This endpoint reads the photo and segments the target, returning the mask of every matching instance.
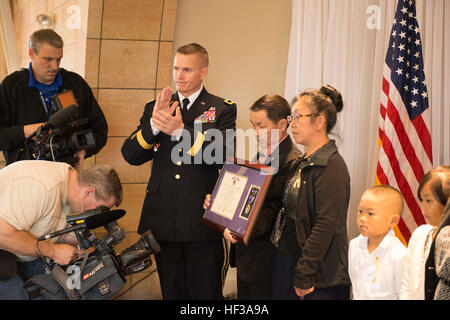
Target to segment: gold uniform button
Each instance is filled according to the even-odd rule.
[[[176,180],[179,180],[180,179],[180,175],[178,174],[176,174],[175,177]]]
[[[180,161],[178,161],[177,164],[179,166],[181,166],[182,162]]]

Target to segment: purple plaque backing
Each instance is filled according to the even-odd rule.
[[[264,200],[266,192],[272,176],[263,173],[259,168],[266,167],[259,165],[250,165],[247,163],[244,165],[237,164],[226,160],[211,197],[211,207],[206,210],[203,217],[203,222],[208,225],[222,232],[227,228],[235,235],[237,239],[241,240],[247,243],[249,237],[255,220],[261,206]],[[248,178],[246,185],[240,199],[232,220],[215,213],[210,210],[212,206],[225,172],[229,172],[237,175],[244,176]],[[244,205],[248,204],[251,200],[251,206],[250,211],[245,213]],[[256,193],[255,199],[250,198]],[[252,194],[249,193],[252,189]]]

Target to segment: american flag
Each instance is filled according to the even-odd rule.
[[[420,182],[425,173],[432,169],[432,147],[430,131],[430,112],[422,55],[422,45],[418,23],[416,17],[415,1],[399,0],[392,29],[384,67],[379,120],[379,141],[380,149],[376,175],[376,184],[388,184],[400,190],[405,200],[405,209],[395,232],[403,243],[407,244],[412,233],[416,227],[425,223],[416,194]]]

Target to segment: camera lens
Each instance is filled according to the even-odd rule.
[[[141,271],[143,266],[147,267],[151,265],[150,254],[158,254],[161,250],[160,245],[153,236],[150,230],[149,230],[143,234],[140,240],[133,245],[122,251],[119,256],[119,260],[121,261],[121,267],[125,274],[130,274],[136,272]]]
[[[153,254],[157,254],[161,252],[161,249],[159,244],[156,240],[152,234],[153,233],[149,230],[145,232],[142,237],[141,240],[144,240],[148,248]]]

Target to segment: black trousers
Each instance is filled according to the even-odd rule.
[[[271,282],[250,282],[246,281],[239,277],[239,272],[237,275],[237,282],[238,300],[268,300],[272,299],[272,289]]]
[[[301,298],[296,295],[294,287],[295,267],[296,267],[297,259],[287,256],[276,250],[274,257],[273,273],[272,278],[273,285],[272,286],[272,291],[273,299],[278,300],[297,300]],[[340,285],[326,288],[315,288],[313,292],[305,296],[303,300],[349,300],[350,296],[350,287],[345,285]]]
[[[219,300],[223,299],[222,289],[228,267],[228,248],[224,240],[214,240],[212,241],[184,242],[160,242],[161,249],[161,253],[155,256],[161,287],[163,299],[177,300],[208,299],[212,299]]]
[[[294,285],[295,267],[298,260],[283,254],[278,250],[275,250],[274,257],[274,261],[272,271],[272,298],[275,300],[295,300],[299,299],[295,292]]]
[[[350,296],[350,286],[340,285],[341,286],[336,286],[324,288],[315,289],[312,293],[305,296],[303,300],[349,300]]]

